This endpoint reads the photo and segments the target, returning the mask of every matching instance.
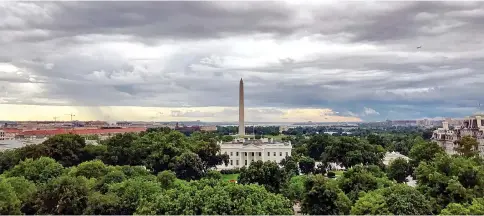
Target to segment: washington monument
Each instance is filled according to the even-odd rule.
[[[240,79],[239,90],[239,136],[243,137],[244,135],[245,137],[245,133],[244,114],[244,86],[242,78]]]

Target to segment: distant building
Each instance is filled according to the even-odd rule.
[[[442,127],[434,131],[431,139],[436,142],[449,154],[456,154],[455,147],[458,146],[454,143],[459,140],[464,136],[470,136],[476,139],[479,143],[478,149],[481,156],[484,156],[484,114],[477,114],[466,118],[462,121],[462,125],[458,126],[453,129],[449,129],[449,124],[445,120],[442,124]]]
[[[84,126],[87,127],[105,127],[110,125],[107,122],[103,121],[88,121],[84,123]]]
[[[280,126],[279,128],[279,132],[282,133],[288,130],[290,128],[287,126]]]
[[[21,140],[0,140],[0,152],[5,150],[19,148],[27,145],[34,144],[39,144],[46,140],[47,139],[25,139]]]
[[[117,134],[127,133],[131,132],[138,133],[146,130],[146,128],[112,128],[108,129],[64,129],[42,130],[29,130],[23,131],[17,134],[16,138],[33,139],[49,137],[60,134],[69,134],[69,133],[81,135],[92,135],[107,136],[111,136]]]
[[[8,128],[3,128],[5,129],[0,129],[0,140],[13,140],[17,134],[21,132],[22,131],[18,129]]]
[[[394,126],[415,126],[417,125],[417,121],[415,120],[393,120],[395,121],[391,121],[391,125]]]
[[[244,91],[243,82],[241,78],[239,89],[239,137],[233,141],[224,143],[223,142],[219,142],[222,154],[225,153],[229,156],[229,163],[226,165],[224,164],[217,166],[217,169],[228,169],[239,168],[245,166],[250,166],[251,163],[255,161],[273,161],[279,164],[286,156],[291,156],[292,146],[290,142],[281,143],[269,138],[256,139],[252,138],[245,138],[244,105]]]
[[[403,158],[408,161],[410,159],[407,156],[403,155],[398,152],[394,152],[395,151],[391,152],[386,152],[385,156],[384,157],[383,162],[385,165],[389,165],[392,161],[398,158]]]
[[[200,130],[203,131],[211,132],[216,131],[217,131],[217,127],[215,126],[200,126]]]

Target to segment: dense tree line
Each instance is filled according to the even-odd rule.
[[[271,135],[276,136],[280,134],[280,127],[278,126],[248,126],[246,127],[245,128],[245,132],[246,134],[250,134],[261,135],[261,136],[266,135]],[[217,126],[217,133],[224,135],[233,135],[238,134],[238,126]]]
[[[323,215],[336,214],[397,214],[401,215],[456,214],[484,214],[484,160],[477,154],[476,141],[468,136],[457,143],[457,155],[449,156],[436,144],[413,134],[394,134],[390,137],[403,137],[409,149],[407,154],[411,160],[397,159],[386,166],[382,163],[384,153],[395,140],[384,134],[371,133],[365,136],[336,136],[316,134],[308,136],[297,135],[288,137],[294,144],[294,154],[277,163],[256,161],[247,167],[223,173],[239,173],[237,184],[223,180],[223,175],[212,168],[227,162],[227,155],[221,155],[217,141],[227,138],[219,133],[194,133],[189,136],[165,128],[152,130],[138,134],[125,134],[113,136],[97,145],[86,144],[84,138],[77,135],[68,134],[51,137],[43,143],[0,152],[0,214],[107,214],[231,214],[293,214],[292,206],[296,203],[300,204],[303,213]],[[335,174],[328,165],[331,161],[348,167],[346,171]],[[418,180],[415,188],[405,183],[410,174]]]

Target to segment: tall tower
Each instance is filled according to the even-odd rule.
[[[244,86],[242,78],[240,79],[239,88],[239,136],[243,137],[244,135],[245,137],[245,133],[244,114]]]

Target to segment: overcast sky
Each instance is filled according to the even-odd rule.
[[[484,2],[372,2],[286,1],[282,2],[38,2],[32,3],[0,2],[0,119],[9,120],[52,119],[55,115],[67,120],[67,113],[74,113],[77,119],[124,120],[176,120],[237,121],[238,84],[241,77],[245,83],[247,117],[249,121],[344,121],[462,117],[478,111],[479,102],[484,103]]]

